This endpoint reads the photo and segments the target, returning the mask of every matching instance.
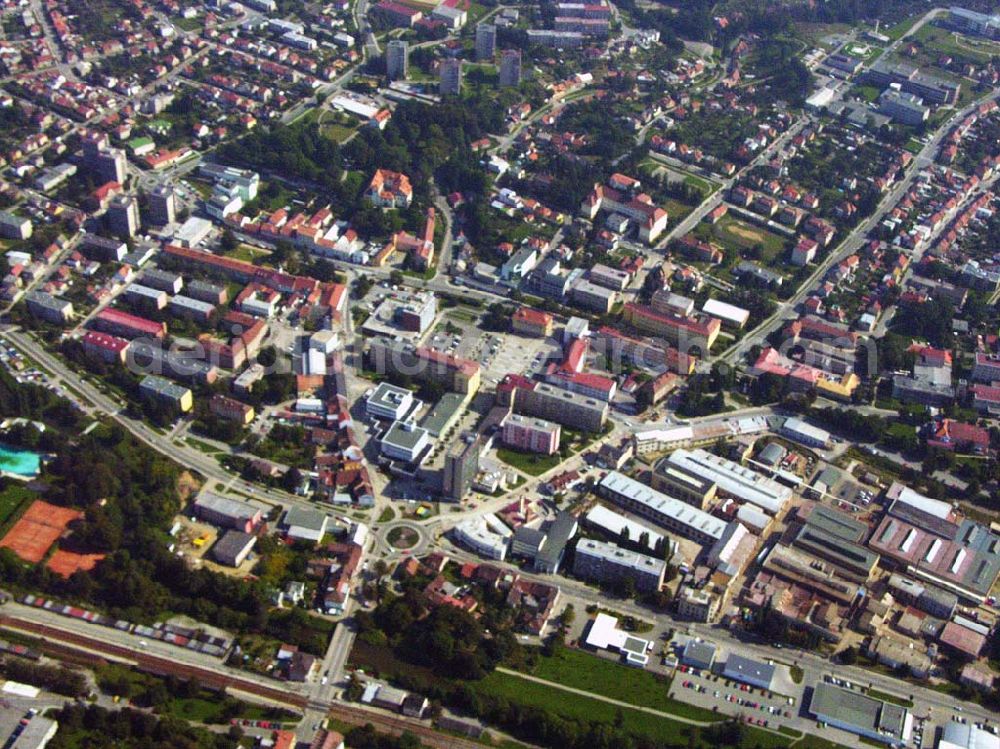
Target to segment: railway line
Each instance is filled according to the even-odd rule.
[[[43,651],[68,662],[84,665],[95,665],[113,660],[130,664],[144,671],[158,675],[197,680],[208,689],[236,691],[256,696],[303,712],[308,709],[322,712],[332,718],[354,725],[370,724],[380,731],[396,735],[408,732],[420,738],[423,743],[436,749],[481,749],[482,745],[468,739],[438,732],[424,722],[411,718],[397,717],[350,704],[321,702],[290,690],[285,686],[269,686],[251,678],[228,672],[224,667],[212,668],[187,664],[165,657],[139,651],[62,628],[31,621],[13,615],[0,615],[0,628],[33,635],[44,639]]]

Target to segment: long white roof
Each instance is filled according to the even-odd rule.
[[[715,482],[722,492],[758,506],[771,514],[778,514],[792,497],[792,489],[750,469],[701,449],[691,450],[677,449],[669,457],[669,462],[704,478]]]
[[[660,540],[664,538],[659,532],[645,525],[601,505],[595,505],[587,514],[585,518],[588,523],[605,530],[612,534],[620,534],[625,527],[629,529],[629,538],[637,542],[643,533],[648,534],[647,547],[654,551]],[[676,547],[676,542],[668,538],[668,542],[672,547]]]
[[[896,501],[910,506],[934,517],[945,520],[949,518],[953,509],[949,503],[928,497],[906,486],[899,484],[893,484],[888,493],[890,497],[895,496]]]
[[[740,325],[745,324],[749,317],[749,311],[740,307],[715,299],[708,299],[704,304],[702,309],[706,314],[717,317],[721,319],[734,322]]]
[[[601,486],[613,493],[622,495],[649,508],[651,512],[664,516],[676,522],[689,527],[698,533],[717,539],[721,537],[726,526],[726,522],[680,500],[661,493],[614,470],[601,480]]]

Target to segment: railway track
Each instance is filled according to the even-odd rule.
[[[420,738],[423,743],[436,749],[482,749],[482,745],[464,738],[441,733],[417,719],[390,716],[344,703],[329,703],[315,700],[278,687],[272,687],[238,675],[211,668],[191,665],[167,658],[146,653],[64,629],[7,615],[0,615],[0,626],[43,637],[45,651],[75,663],[95,665],[106,661],[109,657],[133,663],[142,670],[159,675],[170,675],[182,679],[196,678],[203,686],[216,690],[231,689],[251,694],[303,711],[308,709],[322,712],[334,718],[353,725],[369,724],[383,732],[398,735],[408,732]]]
[[[195,678],[204,685],[213,689],[234,689],[302,710],[308,702],[308,697],[281,688],[268,686],[251,679],[210,668],[181,663],[175,660],[134,650],[130,648],[63,629],[10,616],[0,616],[0,625],[35,634],[45,638],[48,647],[60,647],[74,650],[73,645],[87,650],[92,658],[99,659],[99,654],[111,656],[134,663],[142,670],[161,675],[171,675],[185,679]]]
[[[436,749],[482,749],[483,745],[464,738],[441,733],[430,727],[414,719],[397,718],[368,711],[346,704],[337,703],[326,708],[331,717],[354,724],[370,724],[382,732],[397,735],[408,732],[418,737],[423,743]]]

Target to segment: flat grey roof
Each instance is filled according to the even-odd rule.
[[[739,680],[752,679],[756,681],[769,683],[773,680],[775,669],[773,665],[754,660],[737,654],[730,654],[724,668],[724,673],[727,677]]]
[[[212,551],[213,555],[217,557],[234,558],[245,549],[249,545],[255,543],[256,537],[238,530],[229,530],[217,541]]]
[[[421,435],[427,434],[426,430],[420,427],[411,424],[409,429],[405,428],[402,422],[397,421],[392,424],[384,434],[381,441],[403,449],[412,450],[419,442]]]
[[[297,506],[291,506],[286,512],[283,519],[284,526],[295,526],[318,531],[323,530],[328,520],[328,516],[323,512],[315,509]]]
[[[843,513],[837,511],[825,505],[816,504],[806,521],[807,526],[819,529],[829,534],[853,543],[860,543],[867,532],[868,526]]]
[[[827,682],[820,682],[814,689],[809,709],[815,716],[822,718],[832,718],[866,732],[884,732],[897,739],[901,738],[907,710],[899,706],[883,702],[857,691],[836,686]]]
[[[704,663],[713,663],[716,653],[716,648],[714,644],[703,640],[690,639],[683,650],[683,658],[687,660],[691,660]]]
[[[421,425],[425,429],[433,436],[440,436],[447,426],[457,415],[465,398],[465,394],[453,393],[445,393],[423,419]]]
[[[537,555],[537,559],[555,565],[559,560],[567,543],[575,533],[577,526],[577,519],[566,512],[560,512],[548,530],[546,542]]]

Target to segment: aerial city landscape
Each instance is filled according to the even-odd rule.
[[[1000,7],[985,0],[944,7],[920,0],[540,0],[18,0],[3,0],[0,29],[0,741],[1,749],[451,749],[1000,749],[1000,185]]]

